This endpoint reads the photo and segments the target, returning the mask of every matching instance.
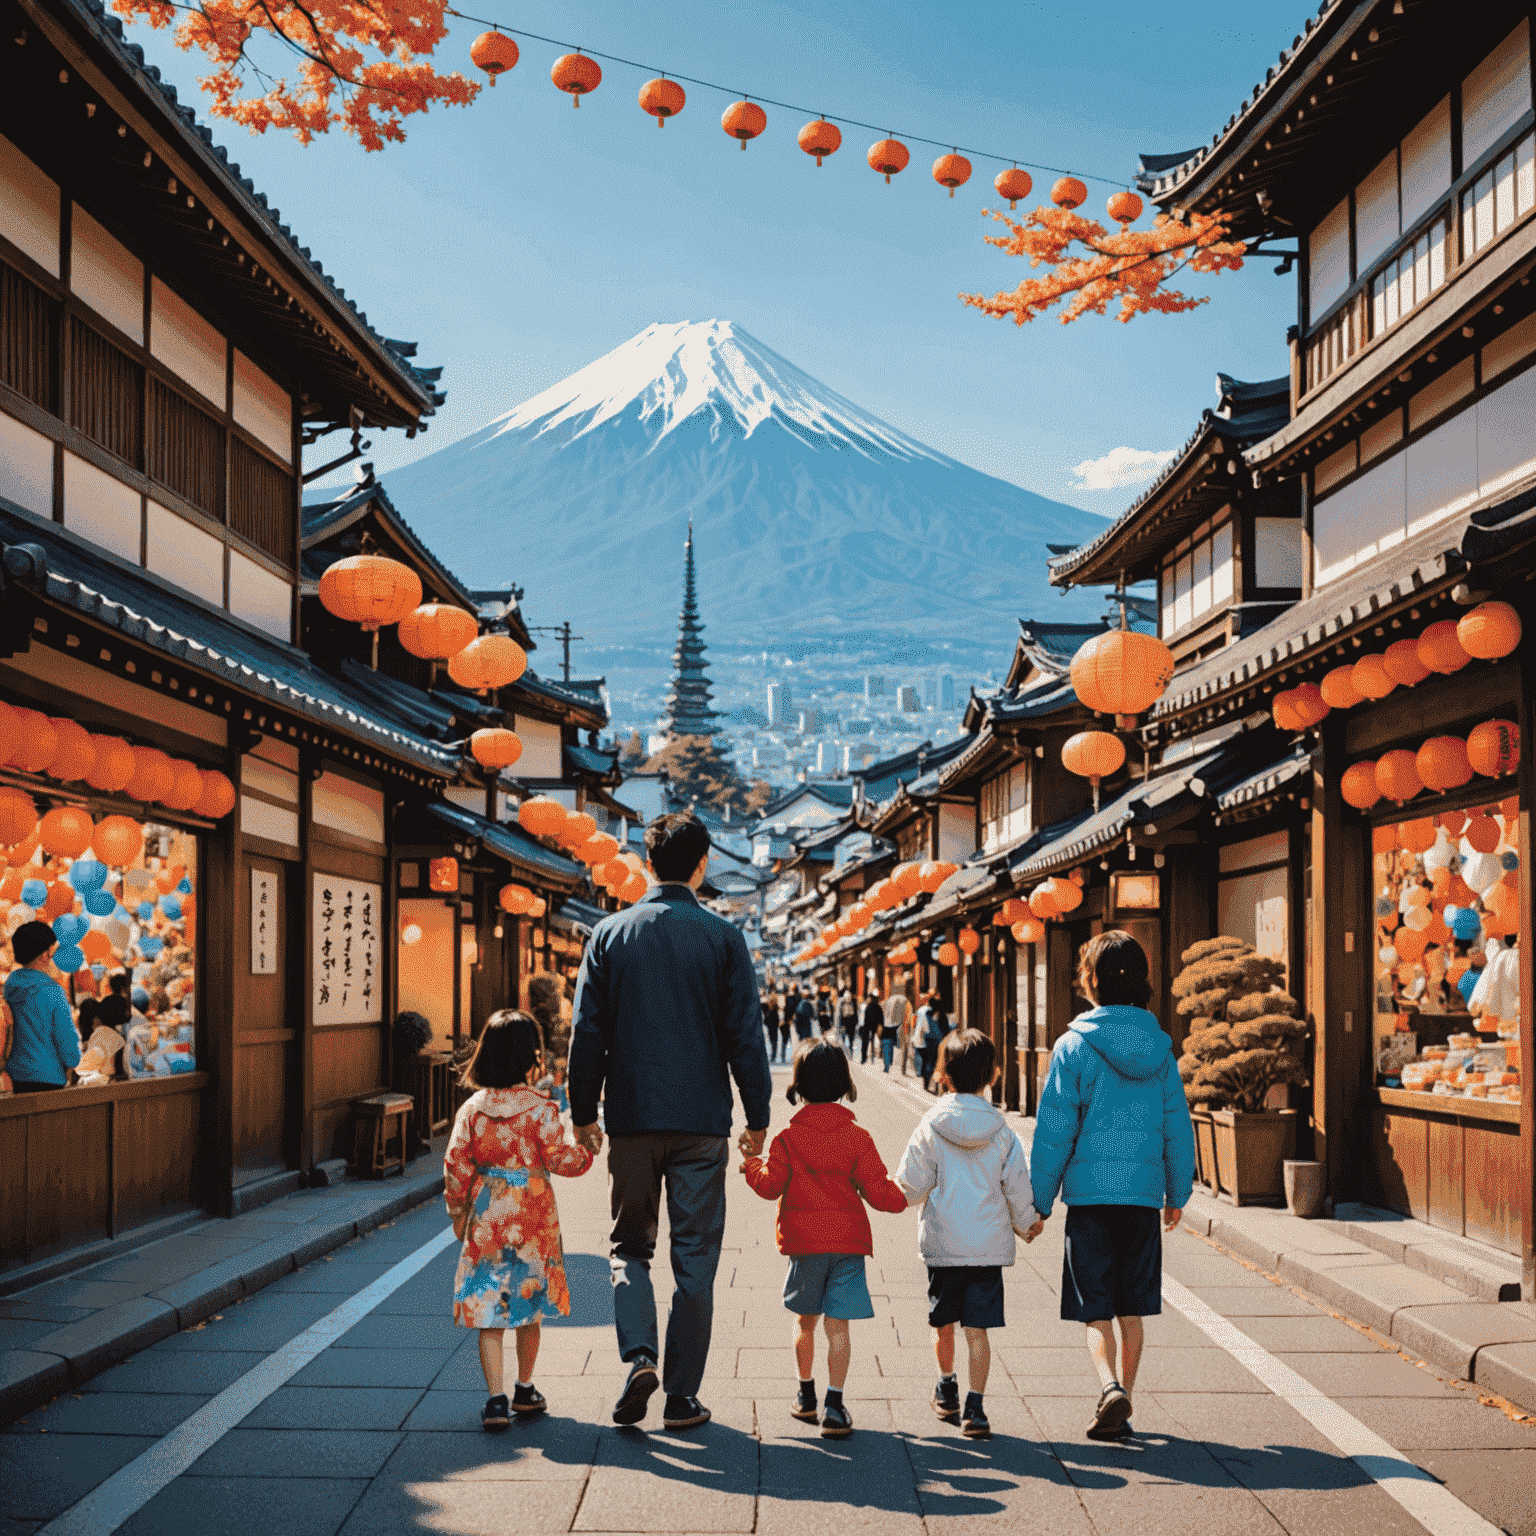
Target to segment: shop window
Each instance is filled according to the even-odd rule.
[[[1536,137],[1528,133],[1462,193],[1463,260],[1469,258],[1484,249],[1536,206]]]

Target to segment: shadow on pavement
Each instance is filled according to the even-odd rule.
[[[1082,1488],[1111,1489],[1151,1478],[1192,1487],[1230,1488],[1239,1485],[1251,1491],[1284,1489],[1310,1491],[1366,1487],[1372,1480],[1348,1457],[1303,1446],[1279,1444],[1257,1447],[1246,1447],[1160,1435],[1135,1435],[1117,1443],[1078,1445],[1055,1442],[1053,1449],[1074,1484]]]
[[[571,1302],[570,1317],[545,1319],[545,1328],[611,1326],[615,1320],[610,1266],[607,1258],[585,1253],[566,1253],[565,1266]]]

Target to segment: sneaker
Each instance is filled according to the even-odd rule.
[[[695,1428],[709,1422],[712,1416],[710,1411],[695,1396],[681,1396],[669,1394],[665,1402],[663,1413],[663,1427],[671,1431],[680,1431]]]
[[[840,1402],[836,1404],[827,1404],[821,1417],[820,1426],[820,1434],[822,1438],[839,1439],[850,1437],[853,1431],[853,1421],[846,1407]]]
[[[942,1379],[936,1384],[930,1403],[935,1414],[943,1421],[953,1423],[959,1419],[960,1407],[957,1382],[953,1378],[946,1380]]]
[[[817,1395],[814,1382],[799,1383],[797,1398],[790,1411],[793,1418],[806,1422],[816,1422],[820,1416]]]
[[[961,1420],[962,1435],[967,1438],[980,1439],[990,1439],[991,1433],[990,1424],[985,1414],[980,1394],[970,1393],[967,1398]]]
[[[508,1397],[504,1394],[496,1394],[489,1397],[482,1411],[482,1427],[487,1430],[507,1428],[510,1420]]]
[[[1096,1440],[1108,1440],[1121,1438],[1132,1413],[1131,1399],[1119,1383],[1112,1381],[1103,1391],[1097,1405],[1093,1421],[1086,1431],[1088,1438]]]
[[[655,1362],[643,1356],[634,1362],[622,1394],[612,1412],[613,1422],[622,1425],[632,1425],[644,1418],[650,1397],[658,1390],[659,1382]]]
[[[531,1383],[527,1388],[516,1384],[511,1401],[512,1410],[520,1418],[530,1418],[544,1413],[547,1408],[547,1400]]]

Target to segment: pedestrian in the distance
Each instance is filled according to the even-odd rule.
[[[710,1412],[697,1398],[711,1342],[714,1285],[725,1227],[726,1179],[734,1077],[747,1124],[737,1143],[746,1157],[760,1153],[769,1123],[772,1085],[754,969],[745,940],[736,926],[701,906],[695,894],[705,879],[711,838],[701,821],[687,812],[653,819],[644,834],[650,869],[658,883],[638,903],[597,923],[578,974],[568,1084],[578,1139],[595,1153],[602,1146],[598,1098],[603,1099],[613,1222],[610,1252],[619,1353],[630,1372],[612,1415],[616,1424],[638,1424],[659,1384],[665,1386],[664,1427],[680,1432],[709,1422]],[[650,1274],[664,1185],[668,1209],[673,1287],[664,1361],[659,1361],[656,1307]]]
[[[766,1046],[771,1061],[779,1061],[779,1027],[780,1021],[778,1001],[773,993],[764,993],[761,998]]]
[[[1060,1317],[1086,1324],[1088,1348],[1103,1388],[1087,1435],[1098,1440],[1129,1433],[1133,1390],[1144,1343],[1143,1317],[1161,1313],[1162,1229],[1173,1231],[1191,1194],[1194,1160],[1192,1124],[1170,1038],[1146,1006],[1150,998],[1148,958],[1138,942],[1124,931],[1110,931],[1084,945],[1078,968],[1077,990],[1096,1006],[1078,1017],[1055,1047],[1038,1108],[1032,1155],[1032,1195],[1043,1220],[1059,1193],[1067,1206]]]
[[[12,1013],[14,1036],[7,1067],[16,1093],[40,1092],[66,1087],[69,1072],[80,1064],[81,1045],[66,992],[51,974],[50,956],[60,942],[50,925],[38,920],[20,924],[9,941],[17,968],[4,978],[3,996]]]
[[[901,1071],[903,1075],[909,1072],[912,1046],[911,1039],[911,1023],[912,1011],[905,987],[893,988],[884,1005],[884,1022],[882,1030],[882,1041],[891,1040],[893,1052],[899,1049],[901,1054]],[[889,1072],[892,1055],[886,1055],[886,1068]]]
[[[797,1318],[793,1344],[799,1377],[798,1395],[790,1411],[797,1420],[820,1423],[823,1438],[847,1438],[854,1426],[842,1395],[851,1356],[850,1321],[875,1317],[865,1277],[865,1258],[872,1253],[872,1235],[864,1203],[893,1214],[906,1210],[906,1196],[891,1180],[872,1139],[839,1100],[857,1100],[846,1053],[834,1040],[823,1038],[801,1044],[796,1051],[786,1099],[805,1103],[770,1145],[768,1156],[745,1159],[741,1169],[751,1187],[763,1198],[779,1200],[776,1234],[780,1252],[790,1258],[783,1303]],[[829,1388],[819,1408],[814,1376],[816,1326],[821,1321],[826,1335]]]
[[[859,1015],[859,1007],[850,987],[845,986],[839,995],[837,1007],[837,1021],[838,1029],[842,1036],[844,1049],[851,1057],[855,1044],[857,1034]]]
[[[924,1006],[918,1013],[918,1024],[921,1029],[919,1052],[919,1069],[925,1090],[934,1092],[933,1081],[941,1043],[950,1031],[951,1024],[939,993],[935,991],[929,995]]]
[[[809,993],[801,993],[793,1017],[793,1025],[796,1038],[801,1041],[811,1039],[817,1032],[817,1016],[815,1003]]]
[[[829,988],[824,982],[817,990],[815,1001],[816,1027],[817,1032],[824,1035],[832,1032],[835,1022],[835,1005]]]
[[[860,1046],[860,1065],[868,1064],[874,1054],[876,1038],[883,1025],[883,1010],[877,995],[872,989],[863,1009],[859,1030]],[[888,1058],[885,1069],[889,1070]]]
[[[511,1414],[528,1419],[544,1412],[548,1404],[532,1382],[544,1317],[569,1316],[570,1306],[557,1209],[550,1174],[577,1177],[592,1167],[592,1152],[567,1140],[557,1104],[532,1084],[542,1071],[539,1027],[528,1013],[501,1009],[487,1020],[461,1082],[478,1090],[459,1108],[444,1160],[444,1195],[455,1233],[463,1245],[455,1280],[453,1319],[462,1326],[479,1329],[480,1358],[489,1396],[481,1415],[483,1428],[505,1428]],[[517,1376],[510,1403],[504,1389],[504,1332],[515,1330]]]
[[[895,1176],[911,1204],[923,1203],[918,1245],[928,1267],[930,1312],[939,1378],[929,1405],[944,1422],[959,1422],[966,1438],[990,1438],[990,1426],[983,1406],[990,1365],[989,1331],[1005,1326],[1002,1269],[1015,1263],[1015,1234],[1031,1242],[1042,1227],[1031,1200],[1029,1171],[1021,1144],[998,1110],[980,1095],[998,1078],[996,1050],[988,1035],[968,1029],[947,1034],[940,1047],[936,1072],[946,1096],[926,1114],[910,1140]],[[962,1410],[954,1361],[956,1323],[964,1328],[968,1355],[968,1393]]]

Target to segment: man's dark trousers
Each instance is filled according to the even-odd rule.
[[[616,1328],[621,1359],[629,1363],[643,1353],[662,1361],[663,1389],[671,1396],[695,1397],[701,1384],[711,1343],[714,1287],[725,1223],[729,1138],[660,1132],[612,1136],[608,1161],[613,1222],[610,1257],[614,1290]],[[658,1352],[658,1323],[650,1267],[657,1243],[660,1196],[665,1184],[671,1260],[674,1279],[664,1357]]]

